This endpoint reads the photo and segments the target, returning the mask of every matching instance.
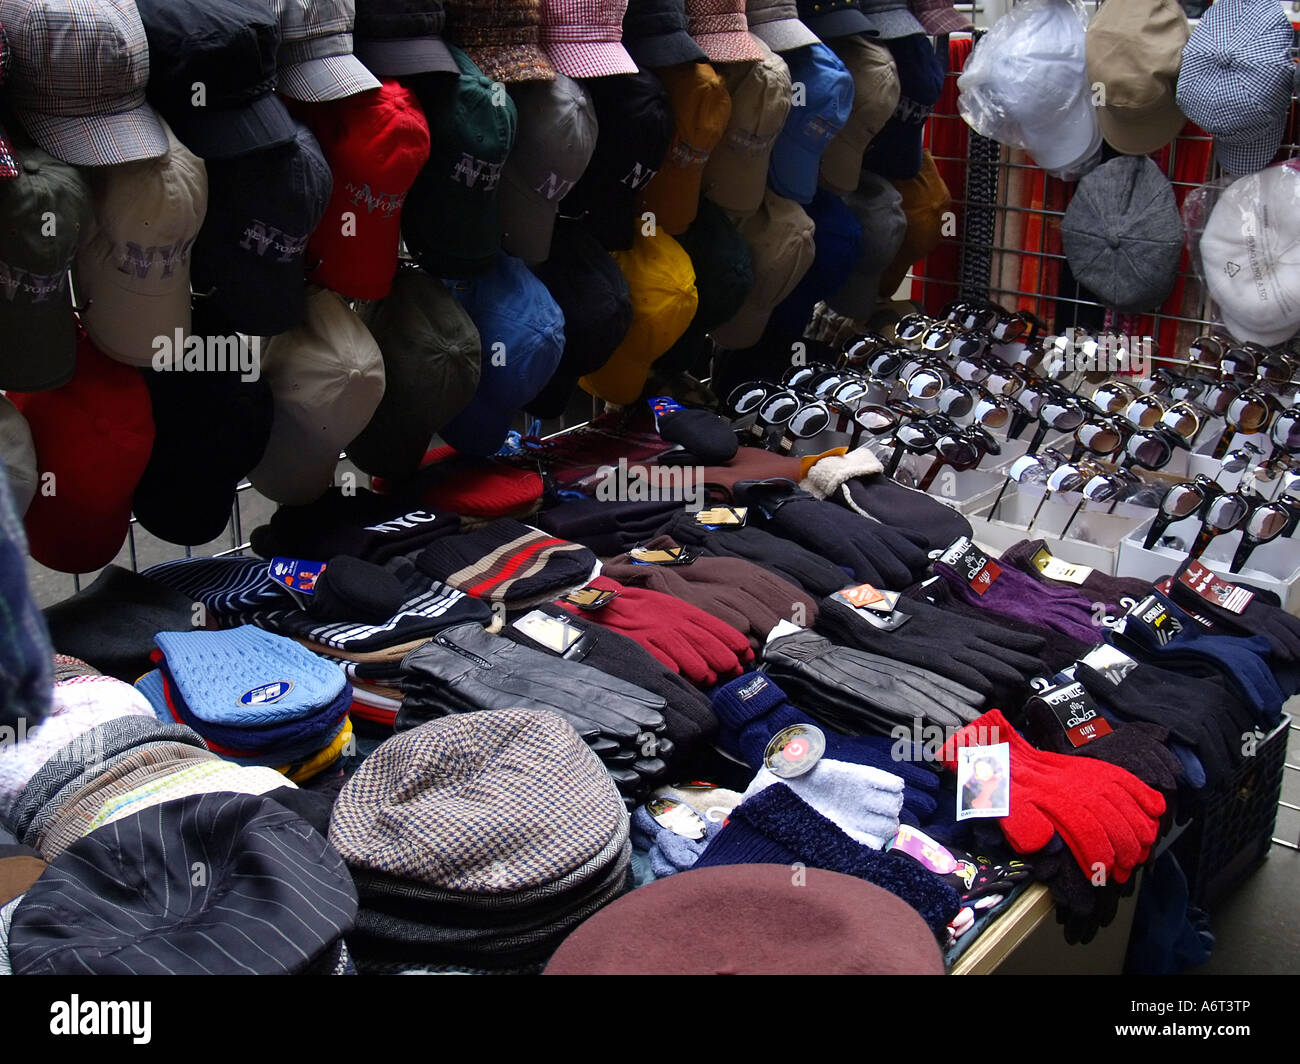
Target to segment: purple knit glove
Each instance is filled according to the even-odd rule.
[[[1091,645],[1103,642],[1104,629],[1094,624],[1093,603],[1081,594],[1066,595],[1047,593],[1042,585],[1019,569],[1000,566],[1000,573],[981,595],[960,574],[943,562],[935,562],[935,572],[943,578],[961,600],[986,610],[1052,629]]]

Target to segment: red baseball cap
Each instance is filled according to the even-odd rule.
[[[413,92],[389,79],[376,90],[320,104],[290,106],[315,135],[332,170],[333,188],[327,209],[307,245],[308,279],[351,299],[374,300],[388,296],[397,269],[401,224],[401,210],[411,186],[430,156],[429,126]]]
[[[32,393],[7,393],[29,423],[37,459],[38,488],[24,518],[31,556],[43,566],[66,573],[90,573],[112,562],[128,534],[134,491],[148,463],[154,442],[154,425],[149,391],[139,370],[106,357],[84,334],[79,335],[75,371],[71,381],[58,389]]]

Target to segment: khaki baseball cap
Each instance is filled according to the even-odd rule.
[[[890,299],[913,265],[928,256],[938,245],[942,238],[944,214],[951,208],[952,201],[950,191],[940,175],[930,152],[923,151],[922,167],[917,177],[893,181],[902,198],[902,208],[907,220],[906,230],[901,247],[890,266],[883,271],[880,288],[883,299]]]
[[[371,333],[339,294],[317,287],[309,292],[304,323],[269,340],[260,363],[276,401],[270,438],[261,461],[248,477],[260,493],[281,504],[302,505],[315,501],[330,487],[340,452],[368,425],[383,396],[385,384],[383,356]]]
[[[760,210],[738,224],[739,230],[751,249],[755,284],[739,312],[724,324],[712,330],[710,336],[719,347],[735,350],[751,347],[761,340],[774,307],[787,297],[812,266],[815,255],[814,224],[799,204],[768,190]]]
[[[762,205],[771,153],[776,140],[787,120],[792,104],[792,87],[789,69],[783,58],[764,44],[765,58],[757,63],[727,64],[719,67],[732,101],[730,120],[722,139],[710,157],[703,174],[703,195],[724,210],[743,215],[753,214]]]
[[[1175,99],[1184,46],[1191,33],[1190,23],[1177,0],[1128,0],[1124,3],[1100,5],[1084,36],[1088,84],[1104,89],[1104,102],[1096,111],[1103,138],[1118,152],[1139,155],[1156,151],[1174,139],[1187,121]]]
[[[864,153],[871,142],[893,115],[900,96],[899,74],[892,54],[888,48],[863,36],[837,38],[828,44],[846,66],[854,79],[854,103],[848,122],[827,146],[821,157],[821,183],[840,195],[847,195],[857,189]]]
[[[206,215],[208,188],[205,164],[165,128],[170,150],[159,158],[90,171],[95,219],[90,239],[80,250],[72,270],[78,297],[84,308],[81,320],[91,338],[104,353],[131,366],[149,366],[155,353],[155,338],[165,338],[171,345],[177,330],[188,337],[191,327],[190,252]]]

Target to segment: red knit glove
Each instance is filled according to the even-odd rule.
[[[658,660],[696,685],[709,686],[739,675],[754,659],[754,653],[745,635],[695,606],[657,591],[626,587],[602,575],[587,586],[618,591],[617,595],[598,608],[587,610],[563,599],[555,603],[567,611],[625,635],[637,642]]]
[[[944,746],[942,760],[947,768],[956,771],[958,747],[1009,743],[1010,752],[1009,814],[998,822],[1009,844],[1019,853],[1032,854],[1044,848],[1058,831],[1090,880],[1099,864],[1116,883],[1126,882],[1136,867],[1146,860],[1157,837],[1159,818],[1166,809],[1163,796],[1136,778],[1132,773],[1106,762],[1038,751],[1019,735],[998,710],[991,710],[962,729]]]

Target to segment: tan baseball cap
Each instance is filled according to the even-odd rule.
[[[1187,122],[1175,99],[1184,46],[1191,33],[1190,23],[1177,0],[1126,0],[1122,3],[1100,5],[1085,34],[1086,75],[1093,92],[1104,91],[1104,102],[1096,111],[1103,138],[1117,151],[1135,155],[1148,154],[1170,143]]]
[[[901,195],[903,211],[906,217],[906,228],[901,247],[890,266],[882,272],[880,290],[883,298],[890,299],[913,265],[928,256],[938,245],[942,238],[944,215],[950,210],[952,203],[951,194],[927,149],[923,154],[922,168],[916,178],[896,180],[892,183]]]
[[[340,452],[368,425],[384,394],[385,376],[381,351],[370,332],[341,296],[322,288],[312,288],[308,293],[306,317],[302,325],[270,339],[262,353],[261,368],[271,387],[275,403],[271,435],[262,460],[248,476],[255,489],[281,504],[300,505],[315,501],[330,487]]]
[[[848,69],[854,80],[854,103],[848,122],[826,147],[821,160],[820,182],[838,194],[847,195],[857,189],[864,154],[870,143],[893,115],[900,96],[899,74],[892,54],[888,48],[863,36],[837,38],[828,44]]]
[[[762,205],[771,153],[776,140],[787,120],[792,104],[791,76],[786,62],[764,43],[765,58],[755,63],[726,64],[717,69],[725,80],[732,102],[730,121],[722,139],[710,157],[703,174],[703,195],[724,210],[743,215],[753,214]]]
[[[208,186],[205,165],[165,127],[170,150],[161,157],[86,171],[93,191],[94,223],[90,239],[80,248],[72,270],[77,296],[84,309],[81,319],[93,342],[108,356],[133,366],[150,366],[156,351],[155,338],[163,338],[172,346],[178,328],[187,337],[191,330],[190,252],[207,212]]]
[[[18,517],[23,518],[35,494],[38,484],[37,460],[31,430],[21,412],[4,396],[0,394],[0,458],[7,473],[10,489]]]
[[[710,336],[719,347],[735,350],[747,348],[760,342],[774,307],[786,298],[811,267],[815,256],[814,224],[799,204],[768,190],[760,210],[739,223],[739,231],[750,246],[755,284],[738,313],[729,321],[711,331]]]

